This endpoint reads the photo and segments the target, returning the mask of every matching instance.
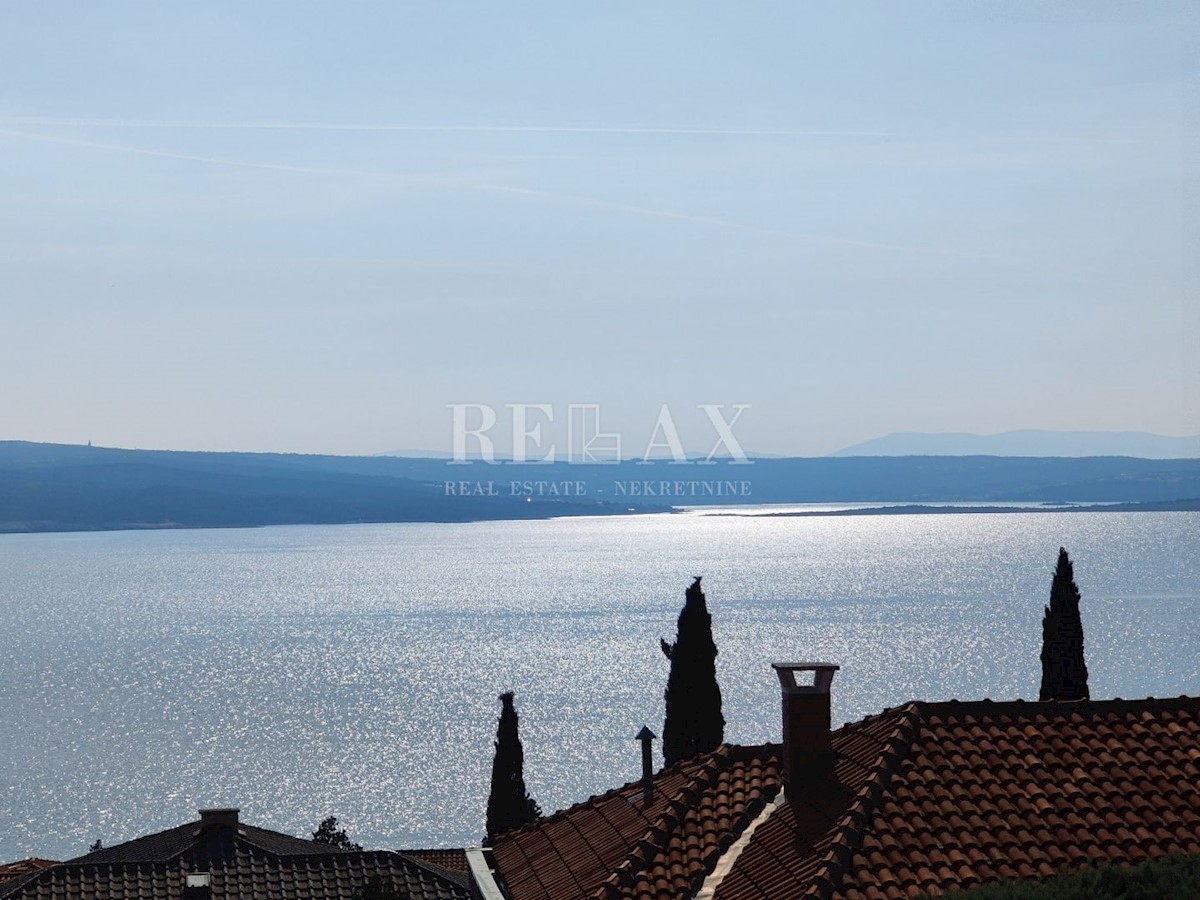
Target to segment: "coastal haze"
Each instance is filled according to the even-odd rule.
[[[833,456],[899,456],[912,455],[935,456],[989,455],[1039,457],[1119,456],[1159,459],[1200,458],[1200,436],[1174,437],[1138,432],[1070,432],[1039,430],[1024,430],[991,435],[959,434],[895,433],[870,440],[835,452]]]
[[[639,776],[639,752],[634,736],[643,723],[658,731],[666,669],[657,638],[671,636],[685,586],[701,573],[709,596],[729,741],[750,744],[779,739],[779,696],[770,661],[800,656],[830,659],[844,666],[834,684],[834,722],[854,719],[912,699],[1037,698],[1041,617],[1059,544],[1070,546],[1080,588],[1093,697],[1176,696],[1200,680],[1200,512],[789,518],[684,514],[514,522],[0,536],[0,708],[6,711],[0,770],[0,858],[78,856],[98,837],[107,845],[187,820],[199,806],[240,805],[246,820],[302,835],[332,813],[367,847],[472,846],[480,841],[499,692],[517,690],[529,788],[545,809],[557,809]]]

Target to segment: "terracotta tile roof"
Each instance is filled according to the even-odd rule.
[[[666,834],[653,855],[645,854],[646,865],[640,867],[632,856],[623,864],[626,868],[611,875],[597,895],[604,897],[653,897],[680,896],[692,892],[735,837],[761,810],[770,799],[767,782],[778,780],[777,757],[761,748],[727,747],[712,756],[706,768],[705,779],[687,789],[660,827]]]
[[[715,893],[716,900],[746,900],[786,896],[858,900],[890,900],[927,892],[934,895],[998,880],[1042,878],[1102,860],[1130,863],[1175,852],[1200,853],[1200,698],[1066,703],[912,703],[875,718],[895,726],[884,750],[851,801],[822,838],[809,844],[801,836],[789,803],[758,829]]]
[[[48,867],[41,871],[0,886],[0,898],[27,900],[83,900],[100,896],[109,900],[178,900],[183,897],[186,874],[209,873],[211,898],[292,897],[314,900],[349,900],[362,897],[371,886],[387,889],[412,900],[468,900],[466,877],[392,851],[346,851],[243,824],[199,828],[200,823],[190,823]]]
[[[732,840],[765,805],[778,788],[778,752],[770,747],[725,747],[661,771],[654,779],[654,790],[648,801],[643,798],[640,782],[629,784],[503,836],[493,844],[494,857],[514,900],[549,900],[553,898],[663,897],[686,894],[701,883],[706,872]]]
[[[460,848],[424,848],[422,849],[406,849],[398,851],[403,855],[452,871],[466,872],[468,867],[465,850]]]
[[[333,855],[275,857],[239,850],[232,859],[210,869],[212,898],[299,897],[327,900],[360,900],[373,881],[411,900],[468,900],[467,888],[438,879],[426,869],[389,851],[357,852]],[[0,887],[0,896],[25,900],[86,900],[100,896],[111,900],[145,900],[177,900],[182,897],[186,874],[196,871],[186,864],[161,863],[87,864],[66,863],[51,867],[25,883],[13,882],[18,888],[11,893]]]
[[[409,851],[396,851],[397,855],[406,861],[428,871],[440,879],[454,884],[464,889],[468,889],[470,883],[467,866],[465,850],[442,850],[440,851],[415,851],[417,852],[434,853],[448,862],[457,862],[456,853],[461,856],[462,868],[452,868],[415,855]]]
[[[34,874],[57,863],[53,861],[32,857],[27,859],[0,865],[0,885],[6,884],[24,876]]]
[[[781,803],[758,826],[714,889],[715,900],[816,897],[832,900],[880,900],[940,892],[1008,878],[1040,877],[1102,859],[1129,862],[1178,851],[1200,853],[1200,698],[1097,701],[1074,703],[910,703],[832,732],[836,779],[824,796],[808,796],[800,804]],[[780,789],[779,745],[723,748],[657,774],[648,804],[635,782],[500,837],[493,848],[496,867],[515,900],[578,900],[582,898],[659,898],[695,895],[731,845]]]

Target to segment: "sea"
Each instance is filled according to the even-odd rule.
[[[305,837],[329,814],[366,848],[474,847],[482,836],[500,692],[515,690],[529,792],[549,812],[640,776],[639,728],[660,732],[667,668],[658,640],[672,639],[687,584],[701,575],[713,623],[727,740],[748,745],[780,740],[780,700],[771,661],[818,660],[840,664],[831,692],[835,725],[912,700],[1037,698],[1041,622],[1059,546],[1070,552],[1079,588],[1093,698],[1200,695],[1200,512],[1045,512],[786,516],[778,509],[742,507],[666,514],[453,524],[408,524],[0,535],[0,863],[34,855],[58,860],[192,820],[200,807],[237,806],[248,823]]]

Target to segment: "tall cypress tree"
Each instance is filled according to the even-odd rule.
[[[1043,624],[1043,641],[1041,653],[1042,677],[1039,699],[1043,701],[1052,700],[1085,700],[1089,698],[1088,675],[1084,657],[1084,641],[1080,610],[1080,594],[1073,577],[1073,567],[1065,548],[1060,548],[1057,565],[1052,584],[1050,603],[1045,609]]]
[[[671,663],[665,695],[665,719],[663,729],[663,754],[667,765],[716,748],[722,743],[725,721],[722,714],[720,689],[716,679],[715,661],[718,652],[712,636],[711,619],[701,587],[701,577],[697,576],[686,592],[684,606],[678,619],[675,643],[660,640],[662,651]]]
[[[487,808],[486,828],[488,841],[502,833],[532,821],[541,816],[540,807],[527,792],[523,776],[523,750],[519,735],[518,717],[514,704],[514,695],[511,691],[500,694],[502,709],[497,728],[490,792]]]

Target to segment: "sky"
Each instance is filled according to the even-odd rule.
[[[640,456],[665,404],[690,450],[708,451],[715,436],[700,405],[746,405],[735,434],[748,451],[814,456],[893,431],[997,432],[1025,428],[1144,430],[1176,436],[1200,432],[1200,4],[1147,2],[717,3],[212,2],[184,4],[45,2],[0,5],[0,379],[0,438],[152,448],[357,453],[452,446],[452,403],[494,407],[498,443],[511,432],[509,404],[549,404],[544,442],[560,433],[570,404],[598,404],[603,428]]]

